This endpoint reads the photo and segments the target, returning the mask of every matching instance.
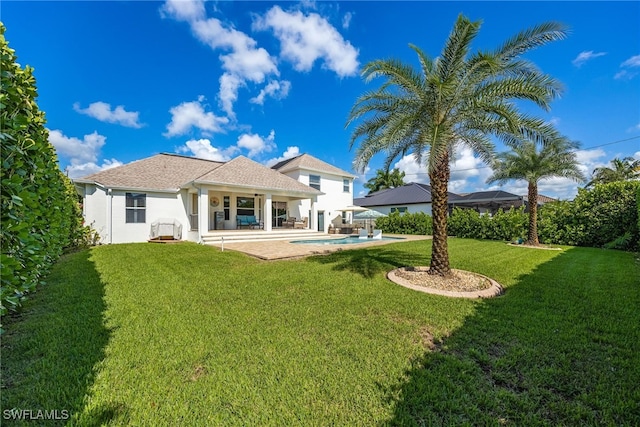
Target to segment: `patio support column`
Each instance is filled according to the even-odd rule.
[[[309,229],[317,231],[317,214],[318,216],[317,207],[317,196],[313,196],[311,199],[311,207],[310,205],[311,212],[311,216],[309,219]]]
[[[200,238],[209,231],[209,214],[208,191],[199,186],[198,190],[199,194],[198,201],[198,229]]]
[[[264,231],[268,232],[272,231],[272,194],[266,193],[264,199],[263,213],[264,219],[263,217]]]

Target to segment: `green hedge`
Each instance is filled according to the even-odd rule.
[[[389,214],[389,216],[376,219],[376,228],[381,229],[384,233],[399,234],[424,235],[431,235],[433,231],[433,226],[432,217],[423,212],[413,213],[400,213],[396,211]]]
[[[454,209],[448,220],[448,234],[452,236],[470,238],[512,241],[525,238],[527,232],[528,220],[528,216],[522,207],[517,209],[512,208],[506,212],[500,209],[492,216],[481,214],[472,209],[468,209],[454,208]]]
[[[592,189],[580,189],[573,202],[556,202],[545,204],[539,211],[539,234],[541,242],[632,250],[639,249],[639,215],[640,181],[628,181],[594,185]]]
[[[2,224],[1,230],[0,287],[0,314],[4,315],[9,310],[16,309],[27,293],[43,280],[52,264],[57,260],[64,248],[81,241],[86,230],[82,226],[76,191],[68,178],[60,171],[54,147],[48,141],[48,132],[44,126],[45,120],[35,101],[37,94],[32,68],[19,66],[16,55],[5,40],[5,27],[0,22],[1,80],[0,105],[1,181],[0,212]]]

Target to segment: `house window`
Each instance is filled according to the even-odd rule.
[[[389,210],[392,212],[396,212],[403,213],[407,211],[407,207],[393,207]]]
[[[224,196],[223,198],[224,216],[225,220],[230,220],[230,196]]]
[[[320,176],[316,175],[309,175],[309,186],[318,190],[322,189],[321,188],[320,183]]]
[[[347,224],[347,213],[348,212],[344,211],[342,213],[342,224]]]
[[[350,192],[350,186],[349,179],[343,179],[343,192],[347,192],[346,193]]]
[[[146,194],[142,193],[126,193],[126,223],[146,223]]]
[[[252,197],[237,197],[237,210],[236,215],[255,215],[254,209],[255,205],[254,198]]]

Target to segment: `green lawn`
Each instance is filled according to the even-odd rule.
[[[567,248],[561,252],[512,247],[500,242],[450,239],[451,267],[479,272],[498,280],[507,290],[500,298],[476,301],[423,294],[393,284],[384,277],[387,271],[403,265],[428,265],[430,241],[415,241],[347,251],[300,260],[263,262],[238,253],[188,243],[173,245],[143,244],[105,246],[65,256],[20,315],[5,320],[7,332],[2,338],[2,399],[3,419],[8,409],[67,410],[72,418],[55,422],[29,421],[23,425],[193,425],[418,425],[640,425],[640,263],[636,254],[585,248]]]

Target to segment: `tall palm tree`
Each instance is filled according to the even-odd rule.
[[[377,90],[363,94],[356,101],[349,114],[346,126],[362,118],[351,135],[351,148],[359,141],[354,162],[356,170],[362,170],[373,156],[380,152],[386,152],[386,168],[398,156],[412,153],[419,163],[425,162],[430,181],[432,193],[433,234],[430,273],[445,276],[450,274],[447,240],[447,189],[450,176],[450,161],[456,145],[465,145],[472,148],[487,163],[493,158],[494,150],[490,135],[496,136],[507,142],[515,142],[524,137],[542,141],[552,128],[539,120],[521,113],[515,105],[515,100],[529,100],[546,109],[560,91],[560,84],[553,78],[543,73],[530,62],[522,58],[521,54],[551,41],[564,38],[566,31],[563,25],[552,22],[538,25],[517,34],[494,51],[470,52],[471,45],[478,33],[481,24],[459,15],[439,57],[432,59],[416,46],[409,45],[417,53],[421,68],[417,70],[396,60],[374,60],[363,67],[362,74],[367,83],[378,76],[386,80]]]
[[[399,187],[405,184],[404,180],[405,174],[395,167],[390,173],[388,169],[378,169],[375,176],[367,181],[363,186],[369,190],[369,194],[380,190]]]
[[[631,157],[626,157],[621,160],[619,158],[615,158],[610,162],[613,168],[605,167],[601,167],[595,168],[592,175],[592,180],[585,186],[588,187],[600,183],[608,183],[613,182],[635,180],[640,179],[640,160],[637,160]]]
[[[494,174],[487,179],[487,183],[497,182],[503,184],[510,180],[525,180],[528,184],[529,223],[527,244],[535,245],[539,244],[537,228],[538,183],[543,179],[555,177],[564,177],[583,182],[585,178],[578,166],[575,150],[579,148],[579,144],[559,135],[557,137],[548,139],[545,145],[541,146],[534,141],[526,140],[512,148],[512,151],[499,154],[494,165]]]

